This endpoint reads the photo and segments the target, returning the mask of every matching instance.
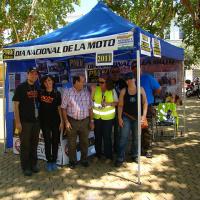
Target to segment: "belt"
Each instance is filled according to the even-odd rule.
[[[66,116],[68,117],[68,119],[76,121],[83,121],[89,118],[89,116],[83,119],[78,120],[80,119],[75,119],[70,116]]]

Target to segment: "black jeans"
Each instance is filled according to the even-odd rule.
[[[39,130],[40,132],[39,122],[22,122],[22,131],[20,134],[20,156],[21,166],[22,170],[30,170],[37,165],[37,149],[39,138]]]
[[[56,162],[57,158],[58,150],[58,146],[60,141],[60,137],[59,124],[55,123],[51,123],[53,124],[42,124],[42,130],[44,139],[45,147],[45,153],[47,161],[48,162]]]
[[[112,132],[113,120],[109,120],[95,119],[94,121],[95,129],[94,127],[95,141],[95,145],[96,155],[97,157],[101,157],[102,153],[102,141],[103,139],[104,149],[104,154],[106,158],[111,159],[112,159],[112,141],[111,136]]]

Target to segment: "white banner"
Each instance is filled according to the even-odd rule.
[[[161,47],[160,40],[156,39],[157,38],[152,38],[153,53],[154,56],[157,57],[161,57]]]
[[[32,46],[24,47],[19,47],[9,48],[3,49],[3,59],[6,60],[13,60],[34,59],[43,58],[58,57],[62,57],[76,55],[80,55],[84,54],[100,52],[104,51],[111,52],[120,49],[120,50],[133,48],[134,45],[133,32],[128,32],[108,36],[89,39],[69,41],[65,41],[63,42]]]
[[[140,34],[140,42],[141,54],[149,56],[151,56],[151,48],[150,41],[150,37],[147,36],[141,33]]]

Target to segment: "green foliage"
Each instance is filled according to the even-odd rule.
[[[199,62],[200,54],[200,1],[198,0],[145,0],[104,0],[111,9],[116,12],[123,17],[134,23],[144,29],[162,38],[164,37],[164,33],[169,30],[171,20],[177,17],[177,25],[180,26],[184,34],[184,40],[183,38],[185,53],[185,62],[188,67]]]
[[[118,14],[139,26],[145,30],[146,30],[162,38],[164,37],[164,32],[170,25],[171,20],[174,18],[175,14],[175,8],[172,0],[123,0],[104,0],[107,4],[112,10],[117,12]]]
[[[185,66],[185,69],[191,69],[194,65],[195,67],[200,66],[200,57],[196,57],[198,58],[194,57],[194,55],[195,53],[193,48],[191,46],[189,47],[184,46],[186,45],[181,46],[185,49],[184,54],[185,54],[185,58],[184,62]]]
[[[193,65],[194,64],[197,62],[199,62],[200,54],[200,4],[198,0],[192,0],[190,1],[188,0],[186,5],[184,7],[182,3],[177,4],[177,17],[178,15],[177,21],[177,25],[178,25],[182,28],[184,35],[183,41],[186,46],[186,56],[187,54],[190,59],[190,61]]]
[[[1,0],[0,3],[0,48],[6,43],[5,38],[6,36],[5,31],[9,32],[7,40],[12,43],[19,42],[35,38],[40,36],[52,30],[62,26],[66,24],[66,20],[67,14],[74,11],[73,4],[80,4],[80,0]]]

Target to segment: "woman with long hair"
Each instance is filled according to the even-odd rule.
[[[62,118],[60,104],[61,106],[61,96],[60,92],[55,89],[54,84],[54,78],[50,75],[45,75],[41,80],[41,90],[39,98],[40,100],[40,123],[44,139],[45,147],[45,153],[47,161],[47,165],[46,167],[49,172],[57,169],[56,161],[57,159],[59,140],[60,142],[60,130],[63,129],[63,122]]]

